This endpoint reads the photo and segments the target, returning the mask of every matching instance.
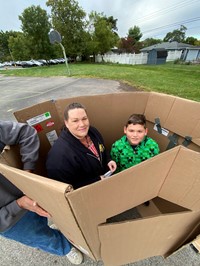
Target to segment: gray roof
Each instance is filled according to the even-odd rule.
[[[140,49],[141,52],[146,52],[154,49],[158,49],[175,50],[180,50],[188,48],[194,48],[195,46],[184,43],[179,43],[175,41],[171,42],[164,42],[157,44],[147,47]]]

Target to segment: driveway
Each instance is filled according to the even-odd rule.
[[[117,93],[128,87],[116,81],[109,80],[93,79],[81,79],[61,77],[57,78],[51,78],[7,77],[2,75],[0,78],[0,93],[1,91],[0,104],[1,120],[16,120],[13,116],[13,112],[20,109],[48,100],[73,97],[84,95],[106,94],[109,93]]]

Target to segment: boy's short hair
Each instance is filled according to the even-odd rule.
[[[143,125],[146,129],[146,119],[145,115],[141,114],[132,114],[128,119],[128,120],[125,126],[128,127],[128,125],[132,124],[134,125],[138,124]]]

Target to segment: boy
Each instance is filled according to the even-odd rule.
[[[113,144],[111,150],[111,157],[117,164],[117,168],[116,173],[126,169],[148,159],[158,154],[159,154],[159,148],[158,144],[154,140],[147,136],[148,130],[146,127],[146,119],[144,115],[140,114],[132,114],[129,118],[124,128],[124,136]]]

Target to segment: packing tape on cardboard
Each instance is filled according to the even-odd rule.
[[[162,128],[160,123],[160,119],[159,118],[155,118],[155,123],[157,130],[158,133],[161,134],[162,134]]]
[[[187,147],[191,142],[192,141],[192,137],[190,136],[185,136],[185,138],[183,142],[182,143],[183,146]]]
[[[179,135],[178,137],[178,135],[174,133],[174,134],[169,136],[168,138],[170,141],[166,149],[167,150],[168,150],[176,146],[177,146],[178,142]]]

